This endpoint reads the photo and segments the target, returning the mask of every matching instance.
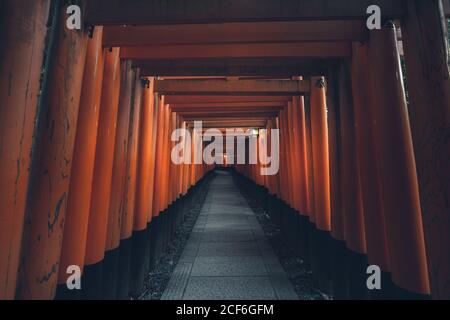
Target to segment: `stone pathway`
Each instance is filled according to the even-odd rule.
[[[263,300],[270,299],[291,300],[298,299],[296,292],[266,238],[262,229],[253,212],[242,195],[234,184],[231,174],[224,171],[216,171],[217,177],[211,182],[205,202],[192,233],[161,300],[173,300],[177,299],[192,300],[242,300],[246,299]]]

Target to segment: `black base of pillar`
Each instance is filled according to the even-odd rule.
[[[367,256],[347,249],[346,252],[347,265],[348,290],[348,298],[351,299],[361,300],[365,300],[369,299],[369,292],[367,286],[367,277],[368,279],[367,270],[368,265],[367,262]]]
[[[103,289],[102,285],[103,281],[103,261],[92,265],[88,265],[84,267],[84,274],[82,278],[82,282],[81,299],[88,300],[98,300],[103,299]]]
[[[127,300],[129,296],[130,280],[131,261],[132,243],[132,237],[122,240],[120,245],[119,254],[119,269],[117,281],[117,299],[122,300]]]
[[[105,252],[105,257],[103,263],[102,293],[102,298],[109,300],[116,299],[117,295],[117,289],[119,270],[119,248],[109,251]]]
[[[132,239],[131,261],[130,274],[130,295],[136,295],[142,291],[145,278],[146,266],[145,260],[146,254],[146,250],[148,237],[147,230],[143,230],[141,231],[134,231]]]
[[[331,264],[332,294],[335,300],[343,300],[348,298],[348,290],[347,285],[348,281],[347,276],[347,272],[346,247],[345,242],[334,239],[332,240],[330,249],[331,253]]]

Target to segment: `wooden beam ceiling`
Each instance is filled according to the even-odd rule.
[[[352,49],[351,42],[310,42],[308,43],[262,43],[240,44],[212,44],[190,45],[170,45],[148,46],[122,47],[120,51],[122,59],[138,59],[136,60],[165,59],[171,60],[180,59],[210,59],[233,58],[340,58],[351,57]]]
[[[168,24],[211,23],[258,21],[288,21],[311,20],[360,20],[366,18],[366,10],[371,4],[380,6],[384,18],[401,18],[405,11],[403,0],[347,0],[343,1],[329,0],[210,0],[173,0],[169,1],[151,0],[146,1],[138,0],[87,0],[86,23],[96,25],[115,25]]]
[[[251,76],[260,76],[289,77],[301,75],[305,76],[322,75],[326,73],[329,67],[337,65],[338,59],[321,59],[317,58],[313,59],[297,58],[238,58],[216,59],[207,58],[203,59],[187,59],[169,60],[165,59],[159,60],[133,60],[133,66],[139,67],[142,75],[149,76]]]
[[[108,26],[104,28],[103,44],[108,47],[129,46],[179,45],[195,44],[256,43],[328,41],[365,41],[369,35],[364,21],[275,21],[273,22],[253,22],[206,24],[174,25],[114,26]]]
[[[171,109],[175,111],[192,110],[206,110],[210,111],[221,110],[237,110],[241,109],[272,110],[277,110],[286,106],[286,102],[272,102],[225,102],[203,103],[192,103],[174,104],[170,104]]]
[[[206,120],[202,121],[202,127],[205,128],[265,128],[268,120],[262,119],[247,119],[228,119],[210,120]],[[187,121],[187,124],[192,127],[195,123],[192,121]]]
[[[266,103],[274,102],[278,102],[287,103],[288,101],[292,101],[292,97],[288,96],[266,96],[262,95],[258,96],[231,96],[209,95],[179,95],[177,96],[165,96],[164,99],[165,104],[181,106],[184,104],[198,104],[237,103],[252,103],[268,102]]]
[[[164,95],[203,95],[201,94],[210,95],[280,95],[284,96],[289,95],[293,96],[298,95],[302,95],[310,91],[310,82],[307,80],[242,80],[237,81],[217,80],[156,80],[154,86],[155,92]]]

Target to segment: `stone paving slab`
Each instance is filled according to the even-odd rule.
[[[244,198],[235,186],[231,174],[224,172],[218,172],[216,178],[211,182],[205,202],[178,264],[161,299],[180,299],[195,300],[210,299],[219,300],[223,299],[234,300],[262,300],[273,299],[292,300],[298,298],[288,277],[274,253],[256,217]]]
[[[278,299],[273,289],[269,277],[190,277],[183,299],[188,300],[271,300]]]

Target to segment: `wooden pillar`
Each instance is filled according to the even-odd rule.
[[[346,251],[346,261],[348,297],[353,298],[362,299],[367,298],[368,291],[365,281],[367,277],[366,271],[367,265],[364,217],[361,194],[357,153],[354,108],[354,104],[352,98],[352,92],[350,75],[347,62],[343,62],[341,65],[339,81],[340,93],[340,124],[342,156],[341,169],[341,182],[342,210],[344,217],[344,230],[346,246],[349,250]]]
[[[141,121],[141,105],[142,87],[139,73],[139,69],[132,69],[132,77],[131,114],[128,136],[126,175],[125,185],[123,197],[123,207],[121,221],[121,225],[119,263],[119,273],[117,281],[118,282],[117,299],[127,299],[130,291],[131,261],[133,244],[132,237],[135,208],[135,199],[137,184],[137,169],[139,146],[139,137]]]
[[[155,170],[156,156],[157,134],[158,127],[157,124],[159,112],[158,107],[157,109],[159,97],[154,93],[152,97],[153,101],[153,116],[151,120],[152,124],[151,153],[151,157],[149,169],[150,169],[149,185],[149,189],[148,196],[150,199],[149,208],[149,212],[147,220],[148,224],[152,221],[153,215],[153,204],[155,200],[155,191],[157,191],[155,188],[155,177],[158,173]]]
[[[65,286],[69,275],[65,272],[68,266],[76,265],[83,269],[84,263],[91,198],[92,185],[94,170],[95,153],[97,142],[98,123],[100,111],[100,102],[102,90],[103,74],[103,56],[102,41],[103,31],[102,27],[96,27],[92,39],[88,40],[88,45],[83,79],[75,144],[70,185],[67,202],[67,209],[61,255],[60,270],[58,278],[59,284]]]
[[[315,189],[314,172],[314,168],[315,164],[313,158],[313,146],[312,135],[311,112],[311,97],[309,96],[306,101],[305,106],[305,115],[306,137],[306,150],[307,162],[308,188],[308,207],[309,219],[311,223],[315,223],[316,219],[315,214]]]
[[[366,254],[365,232],[363,210],[361,200],[357,159],[354,113],[354,108],[351,93],[351,89],[350,76],[347,63],[342,63],[340,71],[339,85],[340,85],[340,122],[342,155],[342,166],[341,170],[342,176],[342,184],[341,188],[342,202],[342,208],[344,215],[344,222],[345,238],[347,247],[355,253]]]
[[[117,123],[116,130],[112,176],[111,187],[111,192],[109,208],[108,224],[106,244],[106,250],[109,251],[116,249],[120,243],[121,223],[125,185],[128,148],[128,141],[131,112],[131,102],[133,75],[131,68],[131,61],[121,61],[121,82]]]
[[[44,58],[45,42],[47,31],[46,25],[49,13],[50,1],[5,0],[0,5],[0,80],[0,176],[2,180],[0,184],[0,202],[2,206],[0,213],[0,300],[13,299],[15,294],[25,212],[27,189],[29,181],[29,171],[35,123],[39,93],[42,64]]]
[[[134,73],[134,83],[133,110],[132,122],[130,132],[128,154],[127,174],[126,193],[124,203],[124,208],[121,229],[121,239],[127,239],[131,238],[133,229],[135,209],[135,201],[137,189],[138,171],[139,144],[140,140],[141,116],[142,94],[142,87],[138,69]]]
[[[151,147],[153,128],[153,113],[154,109],[153,92],[153,81],[151,81],[148,87],[145,85],[143,96],[143,101],[141,113],[141,125],[140,144],[138,166],[138,187],[136,197],[136,212],[134,222],[134,231],[142,231],[146,229],[148,220],[147,218],[151,211],[149,193],[150,187],[152,147]]]
[[[391,24],[380,30],[372,31],[370,35],[369,52],[369,59],[371,67],[371,72],[374,108],[375,134],[375,140],[378,147],[377,152],[380,164],[380,174],[386,226],[392,271],[393,281],[400,287],[410,292],[422,294],[430,294],[429,288],[426,258],[415,162],[412,141],[405,96],[396,37],[395,26]]]
[[[340,115],[340,111],[339,96],[338,92],[339,86],[337,70],[331,69],[328,75],[326,85],[328,113],[328,123],[329,155],[330,159],[329,163],[330,177],[330,202],[331,224],[331,234],[335,240],[345,241],[344,224],[344,214],[342,206],[341,181],[342,152],[341,148]]]
[[[296,156],[297,176],[298,182],[297,184],[298,188],[296,196],[299,200],[299,204],[298,211],[303,215],[307,215],[307,201],[308,203],[307,194],[307,169],[306,146],[305,116],[304,109],[304,97],[293,97],[293,114],[292,119],[294,127],[294,131],[293,133],[295,141],[296,147]]]
[[[99,263],[103,260],[106,246],[109,207],[110,201],[114,151],[118,112],[121,77],[120,70],[120,48],[114,48],[111,50],[105,48],[104,53],[105,64],[104,67],[104,77],[103,81],[99,123],[94,170],[93,184],[91,198],[85,261],[85,265],[94,265]],[[100,284],[102,279],[89,279],[89,281],[95,281]]]
[[[119,103],[114,150],[109,206],[108,221],[106,236],[106,249],[104,265],[104,270],[102,282],[103,291],[105,299],[115,299],[118,293],[119,261],[119,248],[121,236],[122,212],[124,208],[124,199],[127,159],[127,155],[131,110],[131,102],[133,77],[133,73],[131,69],[131,61],[125,60],[121,60],[121,79],[119,99]]]
[[[412,135],[414,143],[424,230],[430,283],[433,298],[442,299],[450,299],[450,168],[450,139],[448,138],[450,130],[450,89],[447,22],[443,15],[442,2],[437,0],[414,0],[407,2],[407,14],[402,22],[402,32],[410,101],[408,108],[411,119]]]
[[[20,281],[17,296],[22,299],[50,299],[55,296],[56,290],[66,210],[76,131],[83,74],[86,55],[87,35],[84,31],[72,31],[65,29],[64,24],[66,19],[65,8],[59,8],[58,26],[55,26],[57,32],[54,55],[48,70],[49,74],[45,104],[45,109],[41,110],[38,120],[39,128],[37,135],[36,153],[31,171],[32,180],[28,195],[26,236],[23,245]]]
[[[313,77],[311,80],[311,119],[312,141],[312,146],[314,166],[314,191],[316,224],[317,228],[323,231],[331,231],[330,200],[329,162],[328,139],[328,134],[326,100],[324,81],[323,77]]]
[[[361,193],[363,202],[365,229],[365,236],[367,248],[368,262],[372,265],[378,265],[384,272],[390,272],[390,265],[388,255],[388,249],[384,216],[383,200],[381,194],[381,190],[379,171],[379,165],[377,161],[376,150],[373,133],[373,108],[378,108],[372,102],[372,98],[369,91],[370,87],[370,68],[367,59],[367,45],[358,43],[353,44],[353,55],[351,69],[351,73],[354,105],[356,148],[361,187]]]

